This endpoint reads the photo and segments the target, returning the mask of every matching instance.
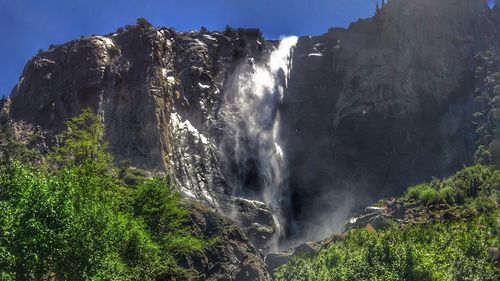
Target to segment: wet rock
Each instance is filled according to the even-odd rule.
[[[305,242],[294,248],[294,255],[314,255],[318,253],[321,248],[321,246],[319,243],[311,241],[307,242]]]
[[[262,281],[269,280],[269,276],[266,265],[258,252],[245,235],[241,229],[230,220],[210,210],[206,205],[191,201],[190,206],[191,218],[194,224],[197,228],[197,234],[208,240],[215,239],[215,243],[208,246],[200,253],[195,253],[184,257],[182,264],[187,267],[197,270],[201,275],[199,280],[239,280],[244,281],[249,280]]]
[[[224,209],[225,213],[232,217],[235,222],[242,227],[243,230],[257,249],[266,254],[268,250],[267,244],[276,232],[276,225],[272,214],[265,204],[263,202],[241,198],[230,198],[229,197]]]
[[[339,234],[337,232],[326,239],[325,239],[319,242],[322,246],[323,247],[321,248],[326,247],[332,243],[336,243],[335,242],[344,240],[348,235],[348,232],[344,232]]]
[[[385,229],[394,223],[403,224],[417,224],[433,222],[444,222],[459,219],[469,219],[470,214],[461,211],[455,207],[451,207],[447,205],[443,204],[427,206],[423,206],[411,199],[405,199],[398,202],[389,201],[382,204],[383,205],[372,206],[365,208],[364,212],[357,214],[347,221],[345,225],[346,229],[363,228],[368,225],[375,230],[381,230]]]
[[[349,219],[346,223],[346,229],[358,228],[363,227],[370,223],[379,227],[383,227],[385,224],[385,220],[384,216],[387,216],[388,208],[386,207],[373,206],[365,207],[365,211]]]
[[[373,218],[370,223],[376,230],[381,230],[385,229],[389,227],[391,222],[391,217],[387,215],[383,214],[385,215],[379,215]]]
[[[292,258],[294,253],[293,250],[288,250],[290,251],[286,251],[278,253],[271,253],[266,256],[265,261],[271,274],[279,267],[282,265],[286,264]]]
[[[451,212],[447,212],[449,211],[445,212],[441,217],[441,220],[444,221],[448,221],[453,220],[457,218],[457,216]]]
[[[366,223],[365,229],[369,232],[374,232],[378,231],[371,225],[373,224],[368,223],[367,225]]]

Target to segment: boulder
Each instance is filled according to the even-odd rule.
[[[314,255],[318,253],[321,248],[321,244],[311,241],[307,241],[309,242],[305,242],[294,248],[294,255]]]
[[[322,246],[323,247],[321,248],[326,247],[332,243],[334,243],[337,241],[341,241],[343,240],[348,236],[348,232],[344,232],[339,234],[337,233],[332,235],[326,239],[323,240],[319,242]]]
[[[291,249],[287,250],[277,253],[271,253],[266,256],[265,261],[271,274],[280,266],[286,264],[289,260],[295,256],[300,255],[314,255],[318,253],[321,248],[321,244],[317,242],[309,241],[301,244]]]
[[[266,256],[265,261],[271,274],[279,267],[282,265],[286,264],[292,258],[294,253],[293,250],[287,250],[289,251],[285,251],[278,253],[271,253]]]
[[[364,209],[364,212],[358,214],[346,221],[346,229],[358,228],[363,227],[369,224],[376,228],[383,228],[387,223],[386,218],[389,217],[388,210],[390,210],[386,207],[374,206],[369,206]]]
[[[268,250],[267,244],[276,232],[276,224],[272,214],[268,207],[263,202],[236,197],[232,197],[227,200],[225,207],[225,213],[230,215],[237,224],[241,227],[255,247],[265,254]]]
[[[197,271],[201,274],[199,280],[203,280],[216,281],[216,280],[263,281],[270,280],[266,265],[261,256],[240,228],[233,222],[229,219],[211,210],[204,204],[197,202],[190,202],[190,215],[196,229],[196,233],[200,236],[208,240],[213,239],[214,243],[209,245],[200,253],[194,253],[190,255],[183,256],[181,260],[181,264],[186,267]]]

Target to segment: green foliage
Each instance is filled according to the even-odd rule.
[[[440,203],[443,201],[439,191],[426,184],[420,184],[409,188],[406,194],[407,197],[411,199],[415,199],[417,200],[426,206],[435,204]]]
[[[69,166],[78,167],[85,167],[90,164],[95,173],[103,173],[112,169],[112,158],[107,149],[107,144],[104,140],[104,129],[98,116],[89,109],[85,109],[80,115],[73,118],[66,122],[67,130],[60,133],[57,137],[60,143],[49,157],[49,160],[58,167],[65,167]]]
[[[472,117],[472,121],[475,131],[475,151],[474,155],[476,163],[481,164],[492,164],[500,167],[500,150],[498,138],[500,139],[500,108],[500,71],[500,62],[493,51],[488,50],[484,52],[479,52],[475,57],[477,67],[475,73],[476,84],[475,97],[475,104],[477,111]]]
[[[201,241],[190,237],[189,232],[189,228],[186,227],[188,215],[187,211],[180,203],[180,195],[173,191],[171,187],[165,185],[165,181],[159,178],[146,181],[136,187],[133,198],[133,207],[136,215],[144,218],[144,221],[151,231],[160,239],[163,246],[168,250],[174,251],[178,253],[183,252],[188,252],[196,250],[201,250],[205,244]],[[172,237],[170,233],[177,233],[178,237]]]
[[[430,213],[430,206],[438,204],[450,204],[449,210],[466,213],[469,220],[457,220],[445,223],[408,224],[402,225],[392,222],[377,231],[370,231],[366,229],[356,229],[349,232],[346,239],[334,242],[315,256],[294,257],[288,264],[278,269],[275,275],[277,281],[312,280],[436,280],[498,280],[498,270],[488,257],[489,247],[498,247],[500,243],[500,171],[490,166],[479,165],[467,168],[444,180],[434,179],[430,184],[421,184],[408,188],[404,197],[399,200],[398,204],[418,205]]]
[[[415,201],[423,205],[427,206],[445,203],[451,205],[460,205],[467,203],[464,207],[470,207],[479,206],[481,203],[476,204],[475,201],[480,200],[483,204],[488,201],[496,206],[500,204],[499,194],[500,180],[500,171],[491,166],[475,165],[477,166],[468,167],[448,178],[444,180],[435,180],[429,184],[421,184],[408,188],[405,197],[406,200]]]
[[[68,131],[61,134],[61,143],[48,158],[50,169],[36,165],[28,165],[12,161],[0,166],[0,280],[40,280],[52,276],[62,280],[156,280],[159,276],[172,275],[188,279],[189,273],[178,265],[175,258],[177,254],[199,250],[206,244],[190,234],[191,229],[187,225],[187,211],[181,203],[179,194],[162,179],[145,179],[137,186],[125,187],[115,175],[103,138],[103,131],[97,116],[88,110],[68,122]]]
[[[381,232],[370,232],[364,229],[353,230],[345,240],[334,243],[314,257],[296,257],[289,263],[278,270],[275,276],[277,281],[312,280],[416,280],[422,281],[429,280],[495,280],[497,276],[493,266],[488,257],[488,248],[498,243],[498,237],[494,232],[499,226],[498,211],[494,217],[483,217],[467,223],[453,222],[453,223],[411,226],[401,229],[395,225]]]
[[[139,18],[138,18],[136,22],[136,25],[142,29],[149,29],[153,27],[152,24],[143,17]]]
[[[148,178],[148,173],[145,171],[138,169],[137,169],[130,167],[131,163],[129,160],[122,160],[119,165],[119,169],[118,176],[126,185],[131,186],[135,186],[141,183],[146,179]]]

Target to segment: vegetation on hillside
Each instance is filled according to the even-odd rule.
[[[500,167],[500,73],[500,61],[493,51],[487,50],[488,51],[478,53],[475,57],[477,67],[475,73],[475,78],[477,82],[477,86],[475,90],[475,104],[477,111],[473,116],[473,124],[475,128],[475,159],[478,164],[492,164]]]
[[[483,212],[493,212],[499,207],[500,201],[500,171],[490,166],[477,165],[465,168],[449,178],[442,180],[435,179],[431,182],[427,184],[421,184],[408,188],[404,197],[400,201],[412,203],[416,202],[424,206],[429,206],[439,204],[444,204],[460,208],[466,211],[471,211],[477,214]]]
[[[345,238],[333,242],[322,250],[315,256],[302,256],[292,259],[290,263],[278,269],[275,275],[276,280],[413,280],[498,280],[500,265],[491,259],[490,252],[493,247],[498,247],[500,243],[500,171],[488,166],[474,166],[463,170],[444,180],[435,180],[428,184],[422,184],[409,188],[405,196],[398,200],[398,204],[419,205],[421,209],[447,208],[461,213],[455,219],[447,222],[432,222],[413,224],[399,224],[391,221],[384,229],[363,228],[351,230]]]
[[[0,280],[47,280],[52,277],[62,280],[154,280],[168,276],[180,276],[184,279],[195,274],[180,267],[176,261],[176,255],[202,249],[206,243],[190,234],[191,230],[187,225],[188,213],[180,201],[179,194],[161,178],[134,180],[125,184],[119,173],[112,163],[112,159],[103,140],[103,129],[97,116],[88,109],[67,123],[68,129],[58,136],[59,143],[50,154],[35,163],[22,163],[17,159],[25,154],[16,155],[16,149],[6,156],[0,167]]]

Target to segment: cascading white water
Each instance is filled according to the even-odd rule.
[[[278,133],[279,129],[279,117],[278,108],[284,94],[291,68],[291,57],[298,38],[294,36],[282,39],[276,49],[270,53],[265,62],[255,62],[252,58],[236,70],[233,78],[227,82],[224,110],[225,118],[229,133],[226,137],[227,152],[226,158],[230,159],[232,176],[229,181],[234,190],[235,195],[264,201],[272,212],[277,226],[277,231],[269,245],[272,250],[277,250],[279,238],[282,234],[285,217],[283,216],[282,209],[286,205],[284,192],[286,192],[285,159],[279,143]]]

